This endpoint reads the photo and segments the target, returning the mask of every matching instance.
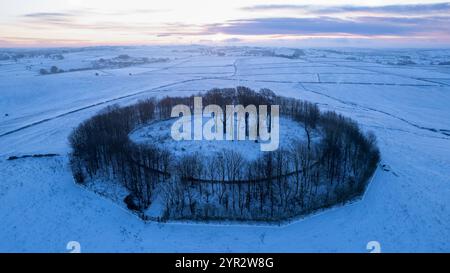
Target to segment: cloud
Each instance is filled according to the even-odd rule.
[[[272,34],[289,35],[301,35],[342,34],[372,36],[388,35],[403,36],[418,34],[423,35],[429,35],[433,33],[448,36],[446,32],[450,31],[450,22],[448,14],[450,14],[450,3],[423,4],[386,5],[382,6],[352,5],[321,6],[317,5],[281,5],[277,4],[269,5],[259,5],[244,7],[243,10],[252,12],[265,11],[276,12],[280,15],[283,11],[292,12],[291,17],[263,18],[231,21],[227,24],[213,26],[208,30],[231,34],[254,35],[268,35]]]
[[[39,12],[35,13],[32,13],[26,14],[21,17],[23,17],[30,20],[30,19],[34,22],[38,23],[42,22],[51,23],[68,22],[72,20],[75,15],[75,14],[63,12]]]
[[[5,37],[0,37],[0,46],[6,46],[29,45],[38,45],[42,44],[49,45],[54,45],[63,44],[67,45],[72,44],[79,45],[83,44],[87,44],[91,41],[84,39],[57,39],[53,38],[31,37],[17,37],[7,36]]]
[[[311,18],[280,17],[276,18],[260,18],[233,20],[226,21],[222,23],[200,25],[173,23],[168,23],[160,25],[144,24],[124,24],[113,21],[98,22],[94,25],[68,20],[57,21],[49,18],[42,18],[41,27],[57,27],[69,29],[108,31],[115,33],[138,33],[144,35],[154,35],[161,38],[166,37],[203,36],[214,35],[218,33],[237,36],[270,35],[315,36],[323,35],[336,36],[406,36],[411,35],[450,32],[450,17],[443,16],[439,17],[422,17],[418,18],[367,16],[348,19],[343,19],[326,16]]]
[[[57,18],[71,16],[74,14],[59,12],[40,12],[36,13],[30,13],[23,15],[24,17],[39,18],[50,18],[59,17]]]
[[[437,29],[449,30],[450,17],[430,18],[401,18],[379,17],[363,17],[352,20],[347,20],[329,17],[320,17],[318,18],[260,18],[244,20],[238,20],[230,21],[224,24],[219,24],[213,25],[207,28],[207,32],[214,33],[220,33],[236,35],[305,35],[328,34],[347,34],[373,36],[374,35],[406,35],[421,32],[433,31]],[[436,25],[437,21],[441,24]]]
[[[435,3],[433,4],[411,4],[395,5],[373,6],[353,6],[349,5],[333,6],[305,5],[259,5],[243,7],[242,9],[246,11],[251,11],[255,12],[260,11],[278,11],[282,10],[291,11],[300,11],[313,14],[320,15],[341,13],[356,12],[378,13],[383,14],[389,13],[390,14],[415,15],[420,15],[434,13],[450,13],[450,3]]]
[[[230,39],[226,39],[221,42],[232,43],[237,43],[245,41],[243,39],[235,38],[228,38]]]
[[[115,32],[149,34],[154,34],[160,31],[161,25],[153,23],[137,22],[129,22],[126,20],[122,20],[121,16],[126,17],[131,15],[156,13],[169,11],[161,9],[145,9],[123,10],[113,12],[87,8],[88,9],[66,10],[59,12],[40,12],[24,14],[19,16],[20,19],[16,25],[20,25],[29,28],[36,28],[52,30],[53,29],[64,29],[68,31],[72,30],[89,31],[93,31],[97,30]],[[183,25],[176,23],[163,25],[169,31],[176,29],[183,29]],[[91,23],[93,18],[95,18],[95,23]]]
[[[30,13],[19,16],[27,20],[31,20],[36,24],[43,23],[43,24],[47,23],[68,22],[81,21],[85,18],[107,17],[112,18],[116,18],[122,16],[130,16],[138,14],[148,14],[164,12],[168,10],[158,9],[141,9],[127,10],[117,11],[113,12],[101,11],[94,9],[81,9],[77,10],[69,10],[62,12],[42,12]]]
[[[248,18],[229,20],[213,24],[193,24],[189,22],[164,22],[159,23],[151,22],[135,22],[125,20],[120,16],[141,13],[165,12],[162,10],[125,10],[114,12],[101,11],[93,9],[65,10],[58,12],[38,12],[21,15],[19,25],[24,28],[44,30],[63,29],[68,33],[72,30],[93,37],[107,33],[107,37],[131,36],[143,39],[153,36],[160,40],[167,40],[185,37],[200,39],[210,39],[209,35],[223,34],[231,36],[229,42],[240,42],[245,40],[245,36],[260,36],[248,38],[263,38],[268,35],[282,38],[287,36],[309,37],[318,37],[350,39],[388,36],[398,38],[414,38],[423,39],[427,37],[431,44],[432,39],[449,41],[450,34],[450,3],[438,3],[436,4],[369,6],[317,6],[295,5],[260,5],[242,8],[248,11],[272,11],[276,10],[299,11],[288,16],[268,17],[260,16],[253,19],[254,14]],[[272,14],[282,14],[282,12],[272,12]],[[92,22],[91,18],[95,18],[95,23]]]

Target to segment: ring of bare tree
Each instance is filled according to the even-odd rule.
[[[130,193],[125,201],[130,209],[138,211],[143,218],[148,219],[145,212],[155,199],[157,191],[164,208],[160,220],[177,219],[204,220],[280,221],[308,214],[314,211],[350,201],[361,196],[375,170],[380,158],[374,134],[362,132],[355,121],[330,111],[321,113],[317,105],[297,99],[278,96],[266,88],[257,92],[245,87],[214,89],[202,94],[204,104],[215,104],[224,107],[231,104],[279,105],[281,115],[300,123],[304,128],[307,138],[288,148],[265,153],[255,160],[246,160],[237,151],[224,151],[208,157],[190,154],[176,159],[171,151],[157,145],[136,144],[129,139],[128,134],[139,125],[152,121],[170,118],[173,105],[184,104],[194,108],[193,97],[166,97],[161,99],[151,98],[133,105],[122,107],[115,106],[109,107],[81,124],[73,131],[69,138],[72,149],[70,160],[75,182],[85,184],[99,176],[124,187]],[[312,142],[310,136],[313,132],[321,136],[320,142]]]

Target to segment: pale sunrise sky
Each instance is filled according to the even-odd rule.
[[[225,0],[192,0],[188,1],[174,0],[149,1],[137,0],[118,1],[98,0],[18,0],[12,1],[0,0],[0,47],[37,47],[60,46],[183,44],[203,43],[232,45],[255,44],[309,46],[356,46],[369,47],[373,46],[394,47],[448,47],[450,43],[450,3],[439,1],[407,1],[403,0],[385,1],[316,1],[296,0],[289,1]]]

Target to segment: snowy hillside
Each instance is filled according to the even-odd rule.
[[[79,241],[83,252],[209,252],[367,252],[366,246],[369,241],[379,241],[383,252],[450,252],[450,64],[450,50],[301,50],[273,48],[179,46],[175,47],[106,47],[65,50],[52,49],[19,57],[14,50],[0,50],[0,174],[0,252],[67,252],[66,245],[69,241]],[[161,223],[146,223],[116,203],[75,184],[68,163],[68,134],[81,122],[107,106],[114,104],[127,105],[149,96],[188,95],[216,87],[234,87],[244,85],[254,89],[269,88],[281,95],[303,99],[316,103],[324,110],[333,110],[355,119],[364,130],[373,131],[377,137],[382,159],[365,195],[361,201],[291,222],[284,226],[225,223],[206,224],[177,222]],[[31,157],[8,160],[10,156],[58,154],[52,157]],[[51,70],[52,65],[62,70],[42,75],[41,69]]]

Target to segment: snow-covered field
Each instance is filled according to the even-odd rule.
[[[223,134],[222,140],[194,140],[194,123],[193,119],[182,121],[182,129],[190,127],[190,137],[192,141],[177,141],[172,138],[172,126],[178,118],[168,119],[168,120],[152,122],[135,129],[129,136],[134,143],[153,144],[171,151],[171,154],[177,158],[188,155],[198,154],[207,157],[226,150],[236,151],[242,155],[246,160],[254,160],[263,155],[261,148],[261,142],[247,139],[243,140],[236,140],[239,133],[234,131],[234,140],[227,140],[227,134]],[[299,123],[291,119],[284,117],[279,117],[279,135],[273,134],[273,138],[278,137],[278,148],[287,150],[300,141],[306,142],[307,137],[304,127]],[[203,117],[203,119],[199,119],[203,126],[213,118],[209,117]],[[320,141],[319,135],[314,131],[311,138],[316,142]],[[245,122],[235,117],[233,123]]]
[[[369,241],[379,241],[383,252],[450,252],[450,66],[439,64],[450,60],[450,50],[307,50],[297,58],[285,58],[289,50],[277,50],[284,56],[258,56],[252,48],[203,48],[199,46],[174,47],[107,47],[63,52],[64,59],[37,57],[0,61],[0,252],[65,252],[68,241],[79,241],[83,252],[208,252],[367,252],[366,245]],[[149,96],[186,95],[216,87],[232,87],[243,85],[256,89],[269,88],[281,95],[296,97],[318,103],[321,108],[335,110],[358,121],[365,130],[372,130],[378,138],[382,161],[363,199],[358,202],[295,221],[285,226],[231,224],[145,223],[112,201],[74,184],[68,165],[68,133],[82,121],[110,104],[128,104]],[[66,70],[84,68],[96,60],[113,58],[122,54],[137,58],[170,58],[165,62],[158,62],[120,68],[69,72],[45,75],[38,74],[41,68],[49,69],[53,65]],[[58,153],[57,157],[6,160],[10,157],[38,153]]]

